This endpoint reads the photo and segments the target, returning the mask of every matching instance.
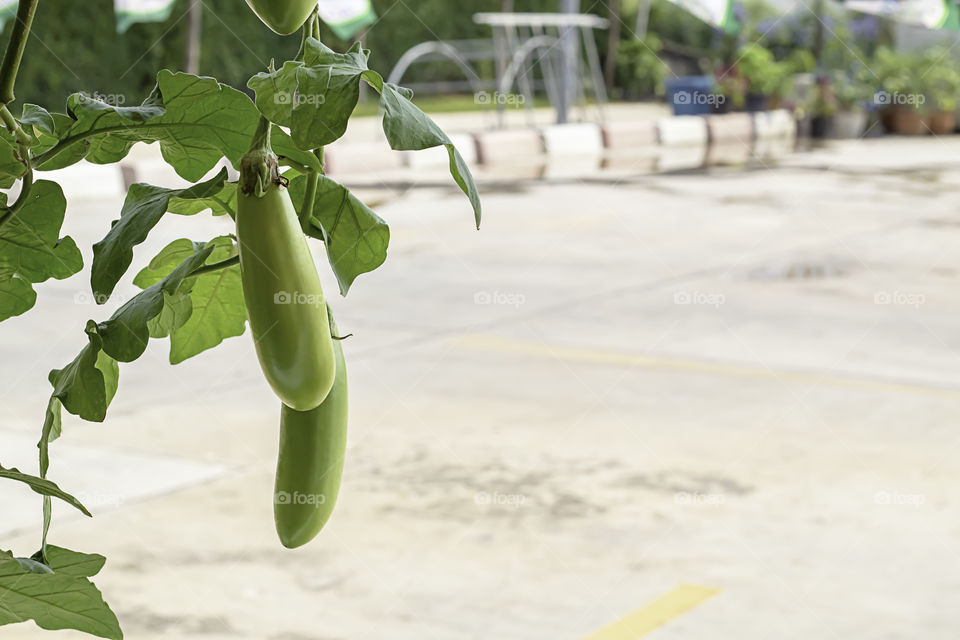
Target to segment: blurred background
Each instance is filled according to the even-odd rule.
[[[109,558],[97,582],[131,639],[422,640],[844,639],[953,640],[960,625],[960,518],[955,420],[960,410],[960,138],[955,134],[960,86],[957,7],[953,0],[746,2],[719,0],[376,0],[328,4],[322,40],[341,52],[357,39],[372,51],[370,68],[416,91],[415,101],[447,131],[475,173],[485,208],[481,229],[447,173],[446,153],[388,151],[372,93],[362,99],[346,135],[327,150],[328,170],[391,225],[389,259],[341,298],[320,244],[313,247],[344,341],[351,388],[351,428],[342,491],[333,519],[314,542],[296,551],[283,550],[273,530],[272,501],[279,407],[260,372],[248,332],[181,364],[169,366],[166,340],[152,340],[145,357],[121,368],[119,391],[103,425],[65,416],[50,475],[93,510],[93,521],[56,506],[51,542]],[[127,107],[149,95],[158,69],[191,70],[244,90],[249,76],[295,55],[300,37],[277,37],[239,0],[153,0],[144,14],[135,2],[42,0],[16,90],[19,100],[59,110],[74,91]],[[135,254],[133,267],[107,306],[96,306],[84,274],[39,285],[37,308],[0,326],[0,450],[5,464],[33,471],[51,371],[75,357],[87,318],[103,319],[138,290],[129,279],[170,241],[231,233],[229,219],[167,216]],[[79,165],[55,173],[70,203],[63,232],[75,238],[86,259],[117,217],[129,184],[183,185],[153,147],[137,145],[120,166]],[[1,546],[29,556],[39,544],[40,500],[14,486],[2,486]],[[3,638],[37,639],[49,636],[28,624],[0,628]]]

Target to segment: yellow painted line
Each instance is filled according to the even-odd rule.
[[[821,386],[831,386],[881,392],[894,391],[955,397],[960,396],[960,390],[917,383],[882,380],[832,374],[785,370],[773,370],[767,367],[689,359],[641,355],[615,351],[554,345],[504,338],[487,334],[468,334],[457,339],[458,344],[467,348],[564,361],[615,366],[637,367],[673,371],[711,374],[756,379],[775,380]]]
[[[653,631],[694,608],[709,598],[719,593],[719,589],[693,585],[680,585],[672,591],[660,597],[623,618],[586,637],[582,640],[635,640]]]

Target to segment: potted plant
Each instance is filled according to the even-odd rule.
[[[718,97],[717,102],[718,112],[737,111],[745,108],[747,96],[745,79],[736,74],[736,70],[732,68],[728,68],[726,73],[718,73],[715,86]]]
[[[877,50],[871,67],[879,79],[880,85],[874,96],[873,102],[880,112],[881,123],[886,131],[903,135],[923,135],[929,132],[923,107],[926,100],[923,77],[927,69],[922,66],[919,59],[916,55],[898,53],[886,47],[882,47]]]
[[[794,103],[798,105],[804,104],[811,99],[811,95],[815,87],[816,78],[814,72],[816,68],[816,59],[808,49],[796,48],[784,60],[792,75],[791,81],[792,85],[791,89]]]
[[[835,73],[832,79],[832,91],[836,108],[833,118],[833,125],[831,137],[847,139],[860,137],[865,130],[867,119],[865,104],[872,96],[871,86],[864,81],[862,71],[852,73],[840,72]]]
[[[925,101],[927,124],[931,132],[936,135],[941,135],[953,132],[956,125],[957,98],[960,93],[960,73],[955,68],[953,59],[944,49],[932,49],[923,58],[924,66],[928,67],[922,76],[922,80],[925,86]]]
[[[792,86],[792,69],[788,63],[777,61],[771,51],[761,45],[754,43],[742,47],[739,52],[739,58],[736,65],[740,75],[746,80],[746,107],[748,111],[758,111],[767,108],[778,108],[783,98],[790,93]]]
[[[631,39],[622,42],[617,57],[617,68],[618,86],[622,88],[624,98],[631,100],[638,100],[655,96],[663,96],[665,91],[665,82],[668,72],[667,67],[659,55],[662,50],[661,40],[653,34],[648,34],[643,40]]]

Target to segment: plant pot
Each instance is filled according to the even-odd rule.
[[[945,135],[953,132],[956,125],[956,115],[954,111],[950,110],[932,110],[927,113],[927,123],[931,132],[935,135]]]
[[[902,135],[915,136],[924,135],[929,132],[928,126],[923,116],[919,110],[907,107],[895,107],[893,114],[893,126],[895,133]]]
[[[830,137],[833,127],[833,116],[818,115],[811,118],[810,129],[810,138],[825,138]]]
[[[867,114],[864,109],[840,110],[834,115],[832,131],[830,133],[831,137],[839,139],[853,139],[861,137],[865,130],[867,119]]]
[[[766,110],[767,108],[768,97],[766,95],[753,93],[746,94],[745,109],[748,112],[757,112]]]
[[[893,107],[885,107],[880,109],[878,113],[881,126],[886,133],[896,133],[895,115],[896,109]]]

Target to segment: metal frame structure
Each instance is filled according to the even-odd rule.
[[[609,20],[597,16],[570,11],[563,13],[479,13],[474,15],[474,22],[492,27],[493,49],[476,46],[489,40],[435,41],[419,43],[404,53],[389,74],[388,82],[399,84],[405,74],[414,63],[442,59],[452,61],[465,75],[469,86],[476,96],[490,84],[479,77],[470,60],[495,60],[496,77],[494,84],[498,122],[502,127],[506,102],[499,97],[511,93],[515,83],[522,97],[528,122],[533,125],[534,90],[538,83],[535,74],[539,66],[548,98],[557,111],[557,122],[566,123],[571,105],[578,102],[585,111],[586,97],[583,86],[589,86],[597,104],[600,120],[604,120],[607,98],[597,46],[593,30],[609,28]],[[586,54],[586,66],[581,58],[580,47]]]

